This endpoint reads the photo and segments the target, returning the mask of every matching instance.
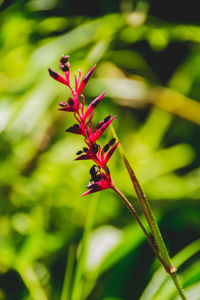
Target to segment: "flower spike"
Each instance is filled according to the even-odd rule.
[[[93,125],[92,121],[95,109],[103,97],[105,92],[91,102],[85,112],[84,110],[85,98],[81,93],[88,81],[94,70],[95,66],[85,75],[80,84],[81,73],[80,70],[78,80],[75,76],[75,89],[71,88],[69,81],[70,62],[68,62],[69,56],[65,55],[60,59],[60,67],[65,75],[66,80],[59,74],[50,69],[49,68],[49,73],[52,78],[65,85],[69,88],[72,94],[67,103],[62,101],[60,104],[61,108],[60,110],[72,112],[74,117],[78,123],[77,123],[65,130],[69,132],[82,135],[87,146],[77,152],[78,157],[74,160],[85,160],[90,159],[94,161],[95,163],[90,170],[90,180],[87,186],[88,190],[81,195],[83,196],[110,188],[118,194],[137,221],[145,235],[150,245],[164,267],[165,269],[172,277],[176,287],[182,299],[186,299],[186,298],[176,276],[176,269],[172,263],[150,207],[148,202],[134,173],[126,158],[123,157],[128,171],[133,183],[137,196],[140,201],[154,239],[150,237],[133,206],[115,185],[111,178],[110,171],[107,164],[120,142],[115,143],[115,138],[112,138],[103,148],[98,144],[96,142],[102,134],[114,119],[111,115],[106,116],[103,121],[100,121],[92,131]],[[79,104],[80,96],[83,101]],[[155,249],[154,241],[157,246]]]
[[[99,171],[99,174],[97,175],[97,172],[95,176],[100,176],[96,182],[93,175],[91,175],[91,178],[89,183],[87,187],[89,190],[80,196],[84,196],[95,192],[101,191],[107,189],[111,187],[113,183],[112,182],[110,175],[106,174],[103,173]]]
[[[83,136],[86,144],[86,147],[76,153],[77,157],[74,160],[92,160],[96,163],[90,170],[90,174],[91,176],[90,181],[87,187],[89,189],[82,196],[113,187],[113,182],[110,175],[110,171],[107,165],[107,163],[117,147],[119,142],[115,144],[115,139],[111,139],[103,148],[98,144],[96,143],[97,141],[110,124],[115,118],[108,115],[93,128],[93,122],[92,122],[95,110],[105,94],[105,92],[102,93],[89,104],[86,110],[84,109],[85,103],[85,97],[81,94],[84,88],[91,76],[96,66],[95,64],[81,80],[81,73],[80,69],[78,78],[75,77],[75,89],[71,88],[69,81],[69,73],[70,69],[69,56],[64,54],[60,60],[60,69],[65,73],[65,78],[59,74],[50,69],[49,68],[49,73],[52,78],[68,86],[71,92],[71,97],[68,98],[67,102],[59,102],[60,110],[63,111],[73,112],[74,118],[78,122],[64,131]]]

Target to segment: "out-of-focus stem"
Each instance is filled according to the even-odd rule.
[[[31,265],[24,265],[17,269],[17,270],[29,291],[32,299],[35,300],[39,300],[37,299],[44,300],[48,300],[47,296],[42,287],[37,276],[34,271]]]
[[[141,205],[147,221],[148,223],[153,236],[161,255],[167,266],[168,273],[172,274],[172,273],[176,272],[176,269],[171,260],[168,253],[166,246],[164,242],[157,223],[152,210],[148,201],[142,189],[138,180],[125,155],[124,153],[123,155],[124,161],[132,181],[135,190]]]
[[[153,242],[149,236],[138,215],[136,211],[132,205],[122,192],[113,184],[111,188],[113,190],[120,196],[124,203],[127,207],[133,216],[134,216],[142,230],[146,237],[148,242],[153,250],[155,254],[158,258],[166,270],[168,272],[169,272],[168,267],[162,258],[159,254]]]
[[[182,288],[177,275],[176,273],[171,273],[173,274],[169,274],[173,281],[178,291],[180,296],[183,300],[187,300],[186,295],[185,297],[184,292],[183,288]]]
[[[127,158],[124,150],[121,144],[119,146],[119,150],[124,162],[130,177],[136,193],[139,200],[144,213],[146,219],[148,223],[153,236],[155,242],[159,250],[160,255],[161,255],[163,260],[164,260],[167,267],[166,271],[171,274],[176,272],[176,269],[171,260],[161,234],[152,210],[148,201],[145,195],[135,174]],[[112,125],[111,126],[111,130],[115,138],[118,139],[117,135]]]
[[[168,274],[169,274],[173,281],[181,298],[184,300],[187,300],[186,296],[184,294],[183,288],[182,288],[176,273],[176,268],[172,269],[172,267],[169,267],[164,260],[159,254],[154,245],[146,230],[143,225],[137,213],[132,205],[122,192],[113,184],[113,185],[111,188],[120,196],[124,203],[128,208],[131,213],[136,219],[138,223],[145,235],[148,241],[154,252],[158,258]]]

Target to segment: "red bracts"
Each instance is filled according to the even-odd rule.
[[[84,88],[91,76],[96,66],[95,64],[86,75],[85,75],[81,81],[81,71],[79,70],[78,80],[75,76],[75,89],[71,88],[69,77],[70,67],[70,63],[68,62],[69,56],[65,55],[60,59],[60,69],[64,72],[65,78],[59,74],[50,69],[49,68],[49,73],[52,78],[67,86],[71,91],[71,96],[67,102],[59,102],[60,110],[64,111],[73,112],[77,123],[67,129],[66,132],[82,135],[86,144],[86,147],[76,153],[79,156],[74,160],[83,160],[90,159],[94,161],[96,165],[93,166],[90,170],[91,179],[87,187],[89,190],[82,195],[86,195],[112,187],[112,180],[110,176],[110,172],[107,166],[109,160],[120,142],[115,143],[114,138],[102,148],[99,144],[96,143],[97,141],[110,124],[115,118],[109,115],[102,121],[101,121],[93,128],[92,121],[95,109],[102,99],[106,92],[104,92],[92,101],[85,110],[85,97],[81,94]]]

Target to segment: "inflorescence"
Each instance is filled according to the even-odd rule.
[[[80,69],[78,79],[75,75],[75,88],[71,87],[69,78],[70,70],[69,55],[64,55],[60,61],[60,69],[64,72],[65,78],[51,69],[49,67],[49,73],[52,78],[67,86],[72,93],[67,102],[59,102],[60,110],[63,111],[73,112],[76,123],[65,131],[67,132],[82,135],[86,144],[86,147],[76,153],[77,157],[75,160],[84,160],[91,159],[96,163],[90,170],[90,181],[87,187],[89,190],[82,195],[86,195],[109,188],[113,187],[113,182],[111,178],[109,168],[107,167],[107,163],[120,142],[115,143],[115,138],[111,139],[103,148],[97,143],[97,141],[110,124],[115,118],[110,115],[107,116],[93,128],[92,120],[94,115],[95,109],[105,94],[104,92],[91,102],[85,110],[85,98],[82,92],[84,88],[91,76],[96,66],[95,64],[88,73],[81,79],[81,73]]]

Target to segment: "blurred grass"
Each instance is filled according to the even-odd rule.
[[[190,258],[190,250],[199,236],[199,205],[200,193],[199,184],[200,176],[199,165],[200,149],[199,128],[200,112],[199,99],[200,89],[199,24],[194,20],[192,24],[185,21],[173,20],[158,15],[150,1],[118,1],[121,3],[98,1],[94,15],[89,15],[81,5],[74,8],[73,3],[62,1],[32,1],[0,1],[0,46],[1,63],[0,68],[0,165],[0,299],[14,300],[70,299],[75,276],[83,288],[74,299],[98,300],[103,299],[138,299],[146,293],[148,300],[152,299],[147,289],[157,289],[157,285],[150,279],[159,267],[137,226],[112,192],[106,190],[99,196],[81,198],[89,178],[90,162],[73,162],[74,155],[84,143],[79,138],[65,134],[63,130],[73,123],[71,115],[57,112],[58,102],[66,99],[68,93],[64,87],[55,82],[48,76],[47,67],[58,70],[58,62],[61,54],[69,54],[72,67],[72,79],[80,67],[84,73],[97,62],[97,68],[85,92],[87,103],[100,92],[107,90],[106,96],[96,112],[95,121],[102,119],[109,113],[117,116],[114,126],[126,152],[160,221],[161,230],[173,256],[183,255],[182,261],[189,260],[179,270],[190,299],[199,300],[199,276],[197,255]],[[110,163],[113,178],[116,184],[135,202],[135,195],[120,157],[117,152]],[[108,242],[106,255],[92,271],[89,267],[99,251],[103,236]],[[166,282],[157,295],[167,300],[177,297]],[[94,205],[99,204],[88,218],[89,207]],[[85,243],[84,251],[76,255],[81,243]],[[94,250],[89,249],[97,236]]]

